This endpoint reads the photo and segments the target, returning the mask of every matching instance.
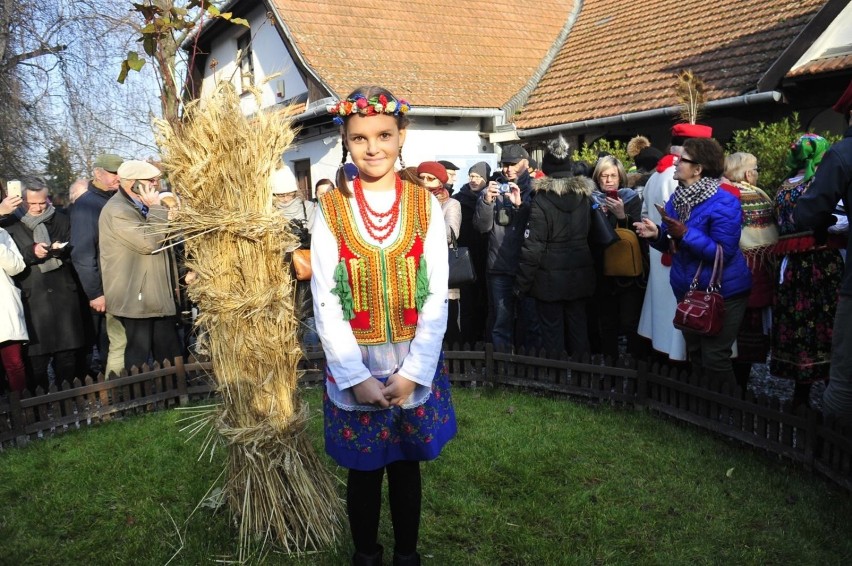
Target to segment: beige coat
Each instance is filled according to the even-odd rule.
[[[150,207],[147,219],[122,192],[118,191],[104,206],[99,219],[100,261],[107,312],[115,316],[131,318],[151,318],[175,315],[176,311],[175,297],[171,266],[173,255],[170,249],[154,254],[153,252],[167,243],[168,229],[167,208],[158,205]]]

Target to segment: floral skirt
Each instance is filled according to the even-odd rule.
[[[784,266],[783,281],[777,287],[772,319],[770,373],[775,376],[791,379],[803,384],[827,380],[829,376],[833,323],[844,267],[842,257],[835,249],[823,249],[791,254]]]
[[[347,411],[333,404],[325,392],[323,398],[325,441],[326,451],[338,465],[350,469],[365,471],[375,470],[395,461],[406,460],[427,461],[437,457],[446,443],[455,436],[457,428],[450,392],[450,384],[445,366],[442,359],[437,367],[428,399],[421,405],[407,409],[396,407],[375,411]]]

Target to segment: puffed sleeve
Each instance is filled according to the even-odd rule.
[[[330,371],[340,389],[347,389],[371,377],[370,372],[363,362],[361,352],[349,323],[343,316],[343,311],[339,298],[331,292],[335,286],[334,274],[339,258],[337,243],[328,225],[322,212],[315,213],[311,243],[311,256],[312,272],[311,285],[315,322]]]
[[[431,386],[441,351],[443,337],[446,331],[448,307],[448,278],[449,274],[445,224],[440,206],[435,196],[430,196],[432,208],[424,246],[429,282],[429,295],[419,313],[415,336],[411,343],[409,352],[397,373],[420,385]]]

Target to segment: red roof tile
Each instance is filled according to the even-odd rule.
[[[707,85],[707,101],[737,96],[752,91],[763,74],[824,4],[826,0],[693,0],[689,2],[666,0],[651,2],[635,0],[587,0],[564,46],[515,120],[518,127],[526,129],[631,113],[677,105],[673,90],[676,73],[690,68]]]
[[[786,77],[799,77],[837,71],[852,69],[852,54],[846,54],[833,57],[822,58],[813,60],[787,73]]]
[[[366,84],[378,84],[419,106],[499,108],[527,84],[561,30],[573,6],[571,1],[538,0],[533,7],[506,0],[466,0],[462,2],[446,0],[412,0],[399,4],[360,0],[271,0],[305,61],[337,95],[344,96],[357,87]]]

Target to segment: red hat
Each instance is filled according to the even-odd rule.
[[[418,176],[422,173],[426,173],[431,175],[438,179],[442,184],[446,184],[448,181],[448,174],[446,168],[440,163],[432,161],[421,162],[417,169]]]
[[[681,138],[711,138],[713,133],[711,127],[709,126],[698,124],[680,123],[673,126],[671,133],[672,137]]]
[[[852,109],[852,80],[840,98],[831,109],[841,114],[846,118]]]

